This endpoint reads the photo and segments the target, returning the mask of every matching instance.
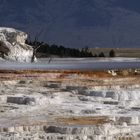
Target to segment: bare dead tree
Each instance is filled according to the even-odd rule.
[[[31,63],[35,62],[35,58],[37,53],[37,49],[38,49],[42,46],[40,45],[34,48],[33,46],[33,54],[31,59]]]
[[[33,54],[31,59],[31,63],[35,62],[35,58],[37,53],[37,51],[41,46],[43,43],[38,43],[38,39],[40,35],[42,32],[42,30],[36,34],[33,42],[34,46],[33,44]]]
[[[41,34],[42,34],[43,30],[41,28],[40,32],[38,32],[35,36],[33,43],[33,54],[31,59],[31,63],[35,62],[36,54],[37,54],[37,50],[42,46],[43,42],[41,43],[38,42],[38,39]],[[50,57],[48,63],[51,63],[52,59],[52,57]]]

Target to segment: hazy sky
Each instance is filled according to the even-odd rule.
[[[42,41],[64,45],[68,47],[82,47],[86,46],[93,47],[140,47],[140,0],[0,0],[0,26],[13,27],[24,31],[29,33],[32,38],[36,35],[38,35],[40,41]]]

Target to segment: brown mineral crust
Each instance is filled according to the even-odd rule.
[[[109,122],[108,118],[104,116],[92,116],[94,117],[91,116],[89,117],[78,117],[64,118],[60,118],[56,119],[58,123],[68,125],[101,125]]]
[[[140,74],[135,75],[134,73],[130,73],[130,74],[126,76],[116,75],[118,76],[113,76],[106,71],[74,71],[66,70],[68,71],[63,70],[59,71],[58,70],[54,71],[48,70],[44,71],[46,70],[0,70],[0,80],[34,80],[46,81],[44,80],[51,81],[57,81],[67,83],[72,83],[79,84],[82,86],[103,86],[108,85],[108,86],[113,84],[117,85],[121,85],[122,83],[122,86],[127,84],[131,85],[135,83],[135,84],[139,84],[140,82]],[[121,73],[120,71],[117,73]]]

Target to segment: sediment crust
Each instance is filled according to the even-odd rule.
[[[7,140],[10,138],[22,139],[51,140],[61,140],[59,139],[68,140],[102,140],[104,137],[108,140],[114,140],[127,139],[136,140],[140,138],[140,100],[140,74],[135,72],[135,70],[123,70],[115,71],[116,75],[115,76],[111,73],[107,71],[52,71],[30,70],[14,71],[16,70],[0,70],[0,138],[3,138]]]

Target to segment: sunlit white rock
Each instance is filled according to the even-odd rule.
[[[27,38],[27,34],[23,32],[12,28],[8,28],[0,27],[0,49],[1,57],[5,59],[16,61],[23,62],[31,62],[33,54],[33,48],[30,46],[26,44],[25,43],[25,42]]]

